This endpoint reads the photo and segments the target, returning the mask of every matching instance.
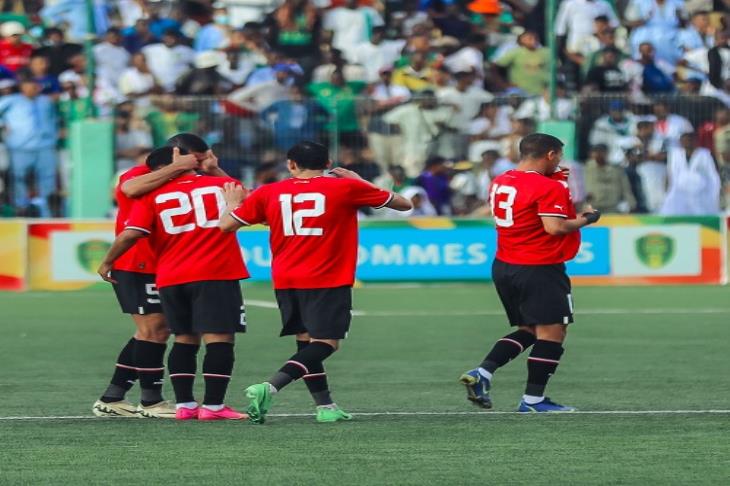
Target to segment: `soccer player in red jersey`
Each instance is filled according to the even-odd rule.
[[[511,325],[517,327],[516,331],[499,339],[479,367],[463,374],[459,380],[467,387],[467,398],[477,405],[487,409],[493,407],[489,395],[493,373],[532,345],[532,350],[528,359],[528,373],[526,389],[518,408],[519,412],[567,412],[575,409],[552,402],[543,395],[550,376],[555,373],[561,357],[568,324],[573,323],[573,306],[570,280],[566,273],[565,262],[575,257],[580,247],[580,228],[598,221],[600,214],[590,209],[577,217],[567,186],[565,175],[559,168],[563,144],[554,136],[533,132],[520,142],[521,160],[517,168],[495,178],[490,189],[490,202],[497,230],[497,251],[492,271],[494,283]]]
[[[244,190],[231,184],[226,187],[227,214],[221,218],[220,226],[223,231],[234,231],[243,226],[266,222],[270,227],[270,243],[272,254],[272,278],[283,326],[281,335],[295,335],[298,350],[268,382],[251,386],[245,391],[251,402],[248,411],[252,423],[263,423],[271,402],[271,396],[293,381],[303,378],[317,406],[317,420],[321,422],[348,420],[352,417],[337,407],[330,397],[323,361],[338,349],[339,341],[347,336],[351,319],[351,303],[358,248],[357,212],[361,206],[386,207],[401,211],[411,209],[411,203],[402,196],[385,191],[362,179],[353,172],[340,168],[331,171],[332,178],[325,174],[331,164],[326,146],[311,142],[302,142],[291,148],[287,155],[291,178],[263,186],[247,195]]]
[[[175,408],[161,396],[162,382],[164,374],[164,355],[169,332],[163,316],[155,281],[156,259],[146,239],[142,239],[116,262],[111,274],[115,281],[114,290],[123,313],[130,314],[136,327],[135,335],[125,344],[117,359],[115,369],[110,383],[103,395],[93,405],[92,412],[100,417],[136,416],[152,418],[171,418],[175,416]],[[177,162],[153,172],[143,163],[122,174],[115,191],[118,208],[114,234],[120,234],[131,211],[134,197],[138,197],[158,188],[171,179],[193,169],[199,169],[211,175],[225,175],[218,166],[217,159],[203,139],[193,134],[181,133],[168,140],[167,146],[177,146],[195,155],[195,157],[181,157]],[[124,398],[138,376],[140,380],[141,402],[137,407]]]
[[[102,279],[116,283],[110,271],[116,261],[142,237],[149,236],[149,244],[157,260],[156,284],[159,291],[162,309],[168,325],[175,337],[175,343],[169,356],[168,365],[176,397],[176,418],[206,420],[243,419],[247,416],[223,405],[234,362],[234,336],[236,332],[245,332],[245,315],[239,280],[249,277],[235,236],[221,233],[217,228],[219,219],[225,207],[222,187],[227,182],[239,184],[231,178],[206,176],[189,171],[136,201],[123,231],[119,234],[99,269]],[[166,147],[152,151],[146,163],[154,171],[193,155],[182,155],[179,148]],[[192,395],[200,338],[206,343],[206,354],[202,370],[206,385],[203,406],[199,407]]]

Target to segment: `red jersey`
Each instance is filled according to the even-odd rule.
[[[497,229],[498,241],[496,258],[507,263],[525,265],[543,265],[563,263],[575,257],[580,247],[580,235],[578,231],[565,235],[550,235],[545,231],[541,217],[549,216],[574,219],[576,214],[563,173],[557,173],[550,177],[531,171],[510,170],[495,178],[490,189],[490,201]]]
[[[0,40],[0,63],[12,71],[15,72],[28,65],[33,49],[33,45],[24,43],[14,44],[7,40]]]
[[[222,280],[237,280],[249,277],[235,233],[224,233],[218,227],[219,218],[226,206],[222,188],[226,182],[239,182],[230,178],[199,175],[183,175],[165,184],[156,190],[136,200],[126,224],[126,229],[135,229],[149,234],[150,245],[157,258],[157,274],[156,283],[158,288],[199,281]]]
[[[233,217],[243,224],[253,224],[268,222],[270,229],[270,243],[272,254],[272,277],[274,289],[307,289],[352,286],[354,282],[358,250],[358,236],[357,209],[362,206],[381,207],[391,201],[392,194],[361,180],[336,178],[322,176],[309,179],[292,178],[258,188],[232,213]]]
[[[156,273],[156,258],[150,246],[149,239],[145,238],[137,241],[134,246],[118,259],[114,262],[113,269],[117,270],[141,273],[152,274]],[[151,170],[145,165],[138,165],[123,173],[120,178],[115,190],[115,196],[118,206],[118,210],[115,225],[115,235],[120,234],[125,228],[126,222],[130,215],[134,203],[134,199],[130,198],[123,193],[121,189],[122,185],[127,181],[142,175],[148,174]]]

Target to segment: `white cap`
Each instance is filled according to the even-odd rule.
[[[0,35],[5,38],[10,37],[16,35],[23,35],[25,32],[25,27],[20,22],[14,21],[8,21],[1,24],[0,27]]]
[[[224,54],[218,51],[214,51],[205,51],[201,52],[196,55],[194,63],[196,68],[203,69],[215,67],[223,63],[225,59]]]

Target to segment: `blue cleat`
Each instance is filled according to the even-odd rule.
[[[568,406],[561,405],[551,401],[547,396],[541,402],[534,404],[527,404],[523,399],[520,403],[517,411],[523,413],[544,413],[548,412],[555,413],[555,412],[560,413],[571,412],[576,411],[576,408]]]
[[[486,409],[492,409],[492,402],[489,396],[489,392],[491,387],[490,381],[479,374],[478,369],[474,369],[464,373],[459,379],[459,382],[466,386],[467,394],[467,399],[477,406]]]

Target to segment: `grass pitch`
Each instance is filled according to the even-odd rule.
[[[497,484],[726,484],[730,483],[730,360],[727,349],[730,342],[730,289],[718,287],[626,288],[576,288],[577,317],[570,329],[564,359],[548,390],[552,398],[590,412],[631,411],[625,414],[522,415],[484,412],[470,406],[456,380],[461,372],[478,364],[494,340],[508,331],[494,289],[486,284],[412,288],[370,287],[356,290],[353,328],[341,351],[326,362],[334,397],[343,408],[357,415],[351,423],[318,424],[308,415],[313,409],[304,385],[295,383],[275,398],[272,416],[263,427],[244,423],[182,423],[134,419],[52,418],[90,416],[90,406],[107,385],[116,354],[133,329],[130,319],[120,314],[110,288],[64,293],[0,294],[1,337],[0,343],[0,484],[163,484],[200,482],[206,484],[358,485]],[[261,305],[274,301],[270,289],[246,286],[244,295],[257,305],[248,307],[249,332],[238,339],[236,372],[229,393],[229,404],[244,408],[243,387],[266,379],[294,351],[294,341],[278,338],[278,311]],[[525,379],[524,355],[497,373],[493,393],[497,413],[515,410]],[[689,413],[720,409],[723,413]]]

